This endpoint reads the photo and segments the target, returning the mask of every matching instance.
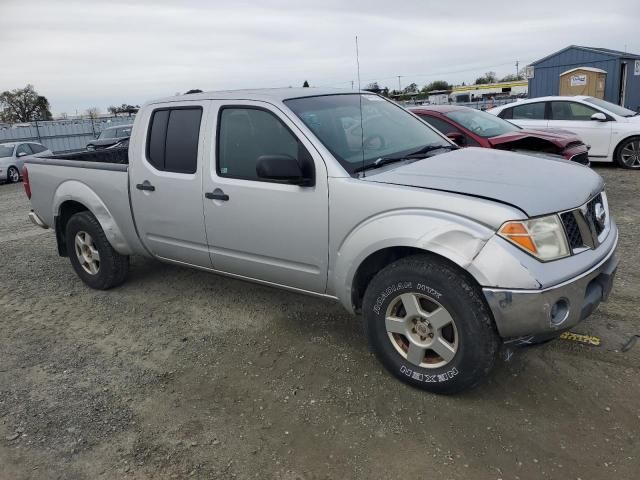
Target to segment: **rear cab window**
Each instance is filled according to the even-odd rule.
[[[201,106],[187,107],[164,107],[154,110],[151,117],[147,137],[147,146],[146,151],[147,161],[156,169],[160,171],[189,174],[195,173],[197,169],[198,145],[203,111]]]

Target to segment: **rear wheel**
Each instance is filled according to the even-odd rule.
[[[7,181],[10,183],[17,183],[21,177],[17,168],[13,166],[12,166],[8,168],[7,173]]]
[[[616,150],[615,160],[619,167],[630,169],[640,169],[640,137],[636,136],[625,140],[620,144]]]
[[[363,311],[365,318],[365,329],[371,349],[384,366],[394,375],[406,383],[431,392],[449,394],[472,388],[485,378],[493,367],[499,348],[499,339],[490,313],[482,298],[479,290],[462,271],[438,258],[427,255],[417,255],[398,260],[380,271],[368,286],[363,303]]]
[[[91,288],[105,290],[122,284],[125,280],[128,273],[129,263],[129,257],[116,252],[108,241],[104,232],[98,221],[90,212],[84,211],[74,215],[69,219],[66,229],[66,241],[67,249],[71,263],[78,276]]]

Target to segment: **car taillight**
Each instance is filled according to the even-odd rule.
[[[24,166],[22,170],[23,182],[24,189],[28,199],[31,199],[31,189],[29,181],[28,171],[26,166]]]

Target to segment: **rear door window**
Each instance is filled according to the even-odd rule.
[[[516,106],[512,108],[512,118],[515,120],[521,119],[524,120],[545,120],[545,102],[540,102],[538,103],[532,103]]]
[[[160,109],[153,111],[147,141],[147,160],[158,170],[171,172],[192,174],[196,172],[197,168],[198,145],[202,112],[202,107],[179,107],[171,109]]]

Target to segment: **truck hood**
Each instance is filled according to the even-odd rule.
[[[529,139],[535,139],[547,142],[556,147],[561,151],[569,145],[576,142],[582,143],[576,135],[570,132],[559,130],[549,130],[545,131],[532,129],[523,129],[516,131],[507,133],[489,138],[488,140],[492,147],[507,147],[513,144],[516,146],[524,140]]]
[[[603,189],[604,183],[601,177],[589,168],[567,161],[542,158],[506,151],[470,147],[437,155],[408,164],[400,165],[392,164],[379,170],[369,170],[363,180],[367,181],[444,191],[489,199],[516,207],[531,217],[572,209],[582,205]]]

